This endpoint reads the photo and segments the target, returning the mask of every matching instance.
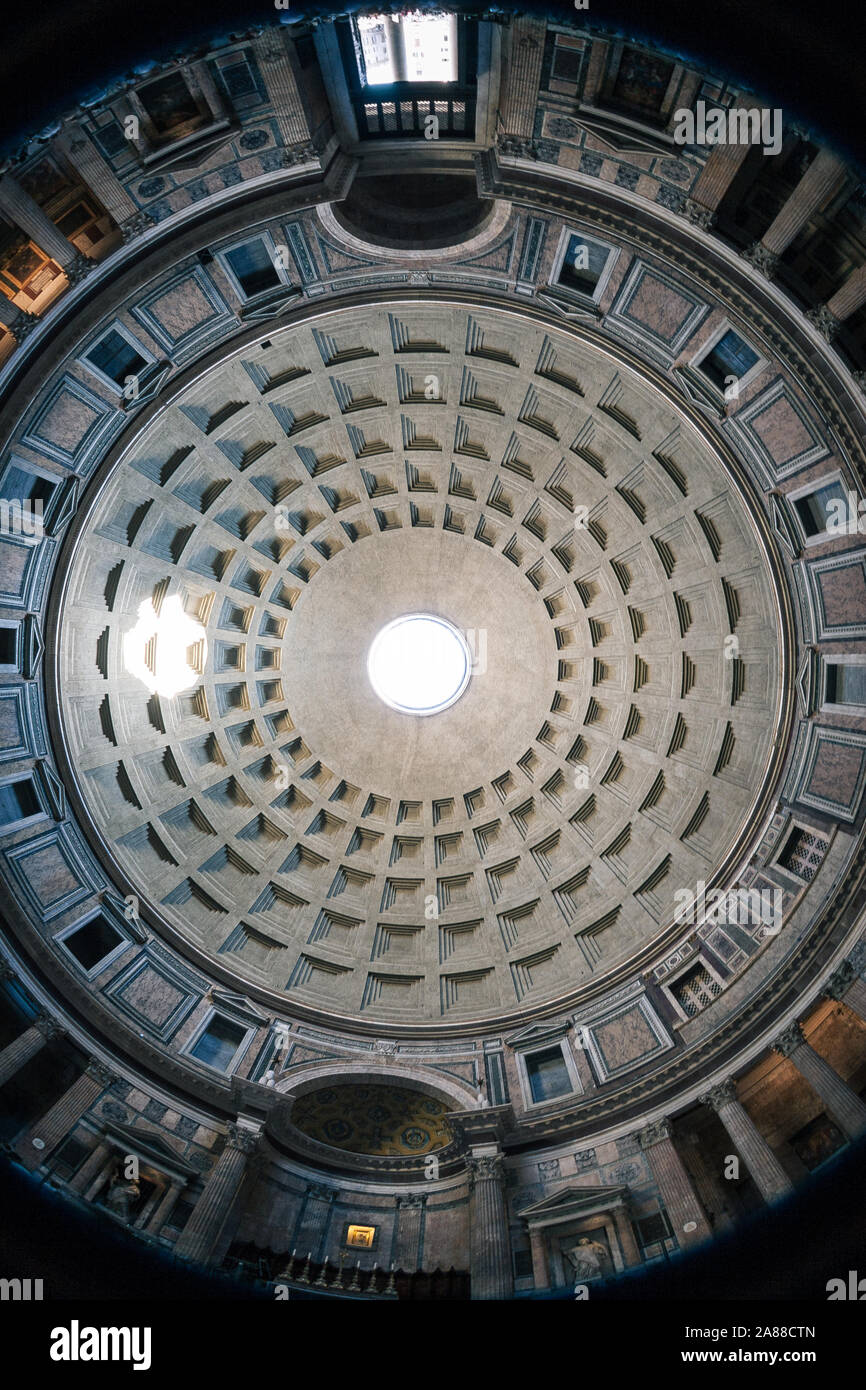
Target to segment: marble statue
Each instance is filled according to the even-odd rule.
[[[124,1178],[119,1171],[111,1179],[106,1201],[107,1208],[126,1222],[129,1218],[132,1206],[140,1195],[140,1187],[137,1180]]]
[[[565,1252],[574,1272],[576,1283],[585,1283],[590,1280],[604,1278],[607,1272],[608,1252],[602,1244],[587,1237],[582,1237],[576,1245]]]

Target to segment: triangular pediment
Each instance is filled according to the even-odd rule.
[[[269,1021],[268,1016],[261,1013],[246,996],[220,988],[213,988],[210,992],[213,1001],[237,1012],[241,1017],[259,1024],[264,1024]]]
[[[573,120],[610,151],[622,154],[627,153],[673,156],[677,153],[672,138],[662,133],[657,134],[645,128],[639,129],[611,113],[582,109]]]
[[[785,505],[776,494],[770,494],[770,504],[773,530],[789,554],[794,557],[800,554],[800,541]]]
[[[555,286],[548,286],[537,292],[536,298],[543,304],[568,321],[594,323],[600,319],[601,313],[597,306],[588,300],[583,304],[579,304],[559,293]]]
[[[113,1123],[105,1127],[107,1135],[121,1141],[131,1153],[137,1153],[158,1163],[162,1163],[184,1173],[192,1174],[197,1171],[187,1164],[171,1146],[159,1136],[122,1123]]]
[[[563,1036],[567,1031],[571,1021],[566,1018],[557,1018],[545,1024],[536,1024],[530,1025],[505,1038],[508,1046],[522,1049],[537,1042],[541,1043],[551,1039]]]
[[[518,1213],[521,1218],[529,1220],[573,1214],[578,1215],[586,1209],[619,1205],[627,1197],[629,1190],[626,1185],[612,1186],[605,1186],[598,1184],[580,1186],[572,1184],[523,1209]]]

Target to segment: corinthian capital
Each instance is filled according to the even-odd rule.
[[[77,250],[71,261],[62,267],[70,283],[74,285],[78,283],[95,268],[95,261]]]
[[[86,1069],[87,1074],[106,1088],[119,1078],[107,1065],[95,1059],[89,1063]]]
[[[687,220],[694,225],[706,230],[710,229],[715,224],[716,214],[714,210],[703,205],[690,198],[686,198],[683,205],[683,212]]]
[[[43,1035],[48,1042],[64,1036],[65,1030],[61,1024],[49,1014],[41,1011],[34,1020],[34,1025]]]
[[[828,997],[835,1000],[842,1000],[853,982],[857,979],[858,973],[852,961],[846,959],[841,964],[826,981],[823,992]]]
[[[261,1139],[261,1129],[252,1129],[233,1122],[227,1128],[226,1146],[236,1149],[248,1156],[254,1155],[258,1147]]]
[[[737,1090],[734,1081],[730,1078],[713,1087],[706,1093],[699,1098],[701,1102],[717,1112],[729,1104],[738,1100]]]
[[[817,329],[828,343],[836,337],[841,326],[840,322],[825,303],[807,312],[806,317]]]
[[[503,1180],[503,1159],[501,1153],[491,1155],[470,1155],[467,1159],[467,1168],[472,1182],[480,1181]]]
[[[758,241],[742,254],[742,258],[767,278],[771,278],[777,266],[779,257]]]
[[[794,1021],[780,1034],[773,1044],[773,1048],[784,1057],[789,1057],[800,1047],[804,1045],[805,1041],[800,1024]]]
[[[641,1149],[646,1149],[666,1139],[672,1139],[672,1127],[669,1120],[664,1118],[646,1126],[637,1133],[637,1139]]]

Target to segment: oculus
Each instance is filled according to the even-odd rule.
[[[464,637],[455,626],[446,620],[430,614],[408,614],[395,619],[379,631],[370,648],[367,663],[368,676],[375,692],[387,705],[400,712],[426,716],[441,712],[459,699],[469,683],[472,661],[469,647]]]

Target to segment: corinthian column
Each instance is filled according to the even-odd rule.
[[[502,119],[505,134],[531,139],[533,135],[546,33],[546,21],[528,16],[514,18],[510,30],[510,45],[507,74],[502,90]]]
[[[806,316],[819,330],[827,341],[832,341],[836,336],[843,322],[858,310],[866,301],[866,265],[861,265],[851,272],[845,281],[827,302],[809,311]]]
[[[175,1245],[176,1254],[190,1260],[206,1263],[214,1247],[244,1178],[249,1158],[257,1149],[261,1136],[261,1126],[243,1125],[239,1122],[229,1125],[226,1145],[210,1175],[186,1227]]]
[[[308,1184],[302,1219],[296,1241],[297,1247],[302,1251],[306,1250],[316,1262],[320,1261],[325,1253],[324,1246],[333,1206],[337,1193],[335,1189],[316,1183]]]
[[[757,243],[746,253],[745,258],[765,274],[771,274],[780,256],[806,224],[811,216],[841,188],[846,177],[846,165],[828,150],[822,148],[812,162],[770,226]]]
[[[866,1128],[866,1105],[823,1057],[818,1054],[804,1038],[800,1024],[795,1022],[785,1029],[774,1044],[775,1050],[791,1061],[799,1072],[824,1102],[827,1112],[849,1138],[854,1138]]]
[[[116,1157],[116,1150],[108,1142],[100,1141],[68,1184],[72,1190],[83,1195],[87,1193],[93,1183]]]
[[[842,1002],[862,1019],[866,1022],[866,982],[860,976],[852,962],[845,960],[829,978],[824,988],[824,994],[831,999]]]
[[[474,1301],[509,1298],[513,1289],[509,1230],[504,1191],[503,1159],[500,1153],[487,1154],[472,1152],[467,1161],[470,1189],[470,1260],[471,1296]]]
[[[183,1183],[178,1180],[172,1180],[162,1195],[155,1210],[148,1221],[146,1229],[151,1234],[158,1235],[171,1213],[184,1187]]]
[[[749,144],[732,143],[712,146],[707,159],[689,198],[686,199],[684,210],[688,220],[706,229],[713,225],[719,206],[751,148]],[[746,98],[740,96],[734,104],[732,110],[748,108]]]
[[[253,45],[279,130],[284,150],[284,163],[291,164],[297,161],[291,154],[291,147],[310,142],[310,132],[287,45],[286,37],[282,31],[267,30],[255,38]]]
[[[396,1246],[394,1258],[397,1268],[413,1273],[418,1270],[420,1262],[421,1239],[426,1211],[426,1194],[407,1194],[397,1198],[397,1221]]]
[[[36,327],[39,321],[38,316],[31,314],[15,305],[4,293],[0,292],[0,323],[13,334],[18,342],[23,341],[32,329]]]
[[[36,1122],[14,1145],[25,1168],[36,1169],[69,1133],[76,1123],[91,1107],[100,1094],[115,1080],[114,1074],[101,1063],[93,1061],[49,1111]]]
[[[0,1086],[9,1080],[40,1052],[49,1040],[63,1035],[63,1029],[51,1018],[45,1014],[39,1014],[33,1025],[0,1052]]]
[[[851,272],[843,284],[833,295],[827,303],[827,308],[840,323],[849,317],[866,302],[866,265],[862,265]]]
[[[137,206],[118,177],[87,134],[81,128],[66,128],[57,138],[57,145],[69,162],[76,170],[82,181],[112,218],[121,232],[125,243],[153,224],[152,218]]]
[[[693,1185],[673,1142],[671,1123],[665,1119],[646,1127],[637,1134],[638,1141],[646,1155],[679,1244],[684,1247],[705,1241],[711,1234],[710,1226]]]
[[[95,263],[80,252],[59,230],[33,198],[7,172],[0,180],[0,211],[16,226],[35,242],[42,251],[57,262],[71,283],[78,282]]]
[[[793,1184],[773,1152],[739,1101],[734,1081],[728,1079],[700,1098],[702,1102],[716,1111],[762,1195],[768,1203],[793,1192]]]

